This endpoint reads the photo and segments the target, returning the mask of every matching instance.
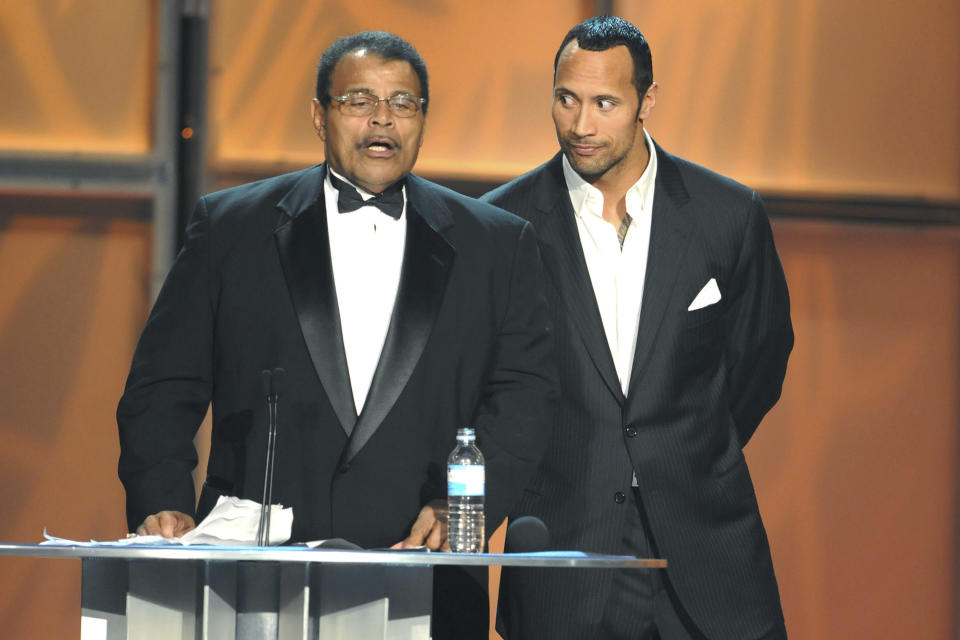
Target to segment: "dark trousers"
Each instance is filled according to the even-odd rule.
[[[662,570],[632,569],[618,571],[614,574],[610,598],[606,602],[601,621],[600,637],[611,640],[655,640],[659,638],[654,618],[654,603],[662,588]],[[653,548],[648,535],[638,490],[627,493],[627,521],[622,540],[622,553],[641,558],[654,557]]]

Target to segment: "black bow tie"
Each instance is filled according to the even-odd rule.
[[[403,189],[403,180],[398,181],[379,194],[375,195],[371,198],[364,200],[353,186],[337,178],[333,173],[328,173],[332,185],[338,190],[338,208],[341,213],[347,213],[358,209],[364,206],[373,206],[395,219],[399,219],[403,211],[404,204]]]

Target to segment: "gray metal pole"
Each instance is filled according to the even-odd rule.
[[[177,142],[178,132],[179,54],[181,6],[179,0],[160,0],[157,4],[157,40],[153,135],[153,159],[156,167],[153,206],[153,259],[151,285],[152,298],[156,296],[175,256],[177,232]]]
[[[182,244],[185,237],[185,231],[193,206],[205,190],[206,152],[208,65],[209,2],[205,0],[183,0],[180,28],[178,124],[179,128],[178,147],[177,201],[178,221],[176,226],[178,246]]]

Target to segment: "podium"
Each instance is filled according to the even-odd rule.
[[[113,546],[10,544],[0,543],[0,555],[82,560],[81,613],[81,640],[216,640],[234,638],[241,640],[344,640],[348,639],[429,640],[433,567],[444,565],[554,568],[637,569],[665,568],[666,560],[560,552],[525,554],[463,554],[410,551],[311,549],[304,547]]]

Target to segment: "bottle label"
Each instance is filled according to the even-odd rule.
[[[484,466],[480,465],[448,465],[448,496],[484,496],[485,480]]]

